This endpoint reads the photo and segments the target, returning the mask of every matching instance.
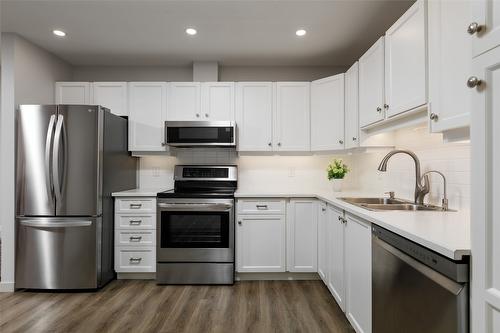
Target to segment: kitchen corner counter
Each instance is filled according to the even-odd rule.
[[[458,261],[463,256],[470,255],[470,211],[447,212],[425,211],[372,211],[347,203],[337,198],[342,197],[377,197],[381,194],[374,195],[369,193],[355,192],[289,193],[272,193],[268,192],[257,193],[238,191],[234,194],[236,198],[316,198],[343,209],[348,213],[380,226],[445,256]]]
[[[167,190],[169,189],[163,188],[135,188],[137,189],[125,190],[126,191],[113,192],[112,195],[114,197],[156,197],[158,192],[162,192]]]

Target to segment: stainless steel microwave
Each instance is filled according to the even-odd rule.
[[[235,122],[227,121],[165,121],[165,135],[167,145],[174,147],[236,147],[236,126]]]

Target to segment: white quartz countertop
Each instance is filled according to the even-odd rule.
[[[380,193],[374,196],[373,193],[353,192],[297,193],[287,193],[253,192],[237,191],[234,197],[241,198],[290,198],[294,197],[309,198],[316,198],[343,209],[347,212],[391,231],[445,256],[452,259],[460,259],[465,255],[470,255],[470,211],[447,212],[425,211],[371,211],[348,203],[337,198],[340,197],[381,197]]]
[[[168,190],[167,188],[135,188],[137,189],[125,190],[126,191],[113,192],[112,195],[114,197],[156,197],[158,192],[162,192]]]

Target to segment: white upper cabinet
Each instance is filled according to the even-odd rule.
[[[358,101],[358,77],[359,73],[358,68],[358,62],[354,63],[345,74],[345,144],[345,148],[354,148],[359,146],[359,124]]]
[[[426,2],[423,0],[417,0],[387,31],[385,37],[385,100],[386,116],[390,117],[423,105],[427,102],[426,85]]]
[[[361,128],[385,119],[384,110],[384,37],[381,37],[359,60],[359,120]]]
[[[172,121],[182,121],[205,120],[201,113],[201,86],[199,82],[170,82],[168,85],[168,97],[167,120]]]
[[[68,104],[79,105],[92,104],[91,87],[91,83],[87,82],[56,82],[55,87],[55,98],[56,104]]]
[[[109,109],[113,114],[121,116],[128,116],[127,98],[128,100],[127,91],[127,82],[95,82],[92,84],[93,94],[93,100],[92,104],[101,105]]]
[[[308,199],[291,199],[288,204],[287,217],[287,270],[290,272],[317,272],[317,222],[318,218],[317,201]]]
[[[344,73],[311,82],[311,150],[314,151],[344,149]]]
[[[345,311],[347,317],[357,332],[371,332],[372,312],[371,292],[372,288],[372,277],[371,263],[372,259],[371,248],[371,228],[370,224],[348,215],[345,231],[345,262],[346,294],[346,307]]]
[[[470,120],[470,90],[465,83],[471,74],[471,64],[472,44],[469,35],[465,32],[465,28],[470,22],[470,2],[465,1],[430,0],[428,4],[428,33],[429,69],[428,73],[429,81],[429,123],[431,132],[439,132],[469,126]]]
[[[238,151],[273,151],[273,83],[269,82],[241,82],[236,84],[236,117],[238,141]]]
[[[160,82],[129,82],[129,150],[134,151],[166,151],[165,143],[164,122],[166,119],[167,93],[166,83]]]
[[[204,82],[202,85],[201,115],[204,120],[221,121],[234,121],[235,117],[235,107],[234,86],[234,82]]]
[[[328,205],[327,239],[328,247],[327,254],[328,252],[328,265],[327,286],[341,308],[343,310],[345,310],[345,302],[344,261],[344,233],[343,212],[335,207]]]
[[[324,283],[327,284],[328,265],[327,258],[327,254],[328,252],[327,247],[328,243],[327,230],[327,206],[325,202],[320,202],[318,206],[318,223],[317,236],[318,240],[317,244],[318,258],[318,266],[317,270],[318,274]]]
[[[472,40],[473,56],[476,56],[494,48],[500,44],[500,2],[496,0],[477,0],[475,1],[466,1],[472,8],[472,16],[466,26],[462,26],[461,30],[469,33]]]
[[[276,82],[276,109],[274,127],[274,140],[277,146],[274,150],[283,151],[310,151],[310,82]]]
[[[426,44],[426,2],[423,0],[418,0],[390,27],[385,34],[385,99],[386,117],[390,117],[415,108],[424,105],[427,101],[426,75],[427,71],[426,62],[427,55]]]

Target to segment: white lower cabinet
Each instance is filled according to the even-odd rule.
[[[345,276],[344,263],[344,245],[345,233],[344,235],[345,224],[343,221],[343,211],[333,206],[328,205],[327,222],[327,271],[327,286],[342,310],[345,311],[345,284],[344,280]]]
[[[317,201],[309,199],[291,199],[288,204],[287,215],[287,271],[292,272],[317,272],[317,219],[318,221]]]
[[[285,237],[285,215],[256,215],[242,215],[237,217],[236,247],[236,264],[238,272],[285,272],[286,261],[285,246],[286,242]]]
[[[320,202],[318,206],[318,226],[317,235],[318,243],[317,241],[318,261],[318,266],[317,270],[318,274],[322,280],[326,284],[327,282],[327,267],[328,269],[327,255],[328,251],[327,250],[327,220],[328,216],[327,211],[327,206],[325,202]]]
[[[156,269],[156,198],[152,197],[120,197],[115,199],[115,271],[119,273],[154,273]]]
[[[346,291],[345,302],[346,306],[345,311],[347,318],[358,333],[362,332],[366,333],[371,332],[372,312],[371,294],[372,286],[371,269],[372,265],[371,250],[371,225],[364,221],[351,215],[347,215],[347,221],[345,231],[345,269]]]

